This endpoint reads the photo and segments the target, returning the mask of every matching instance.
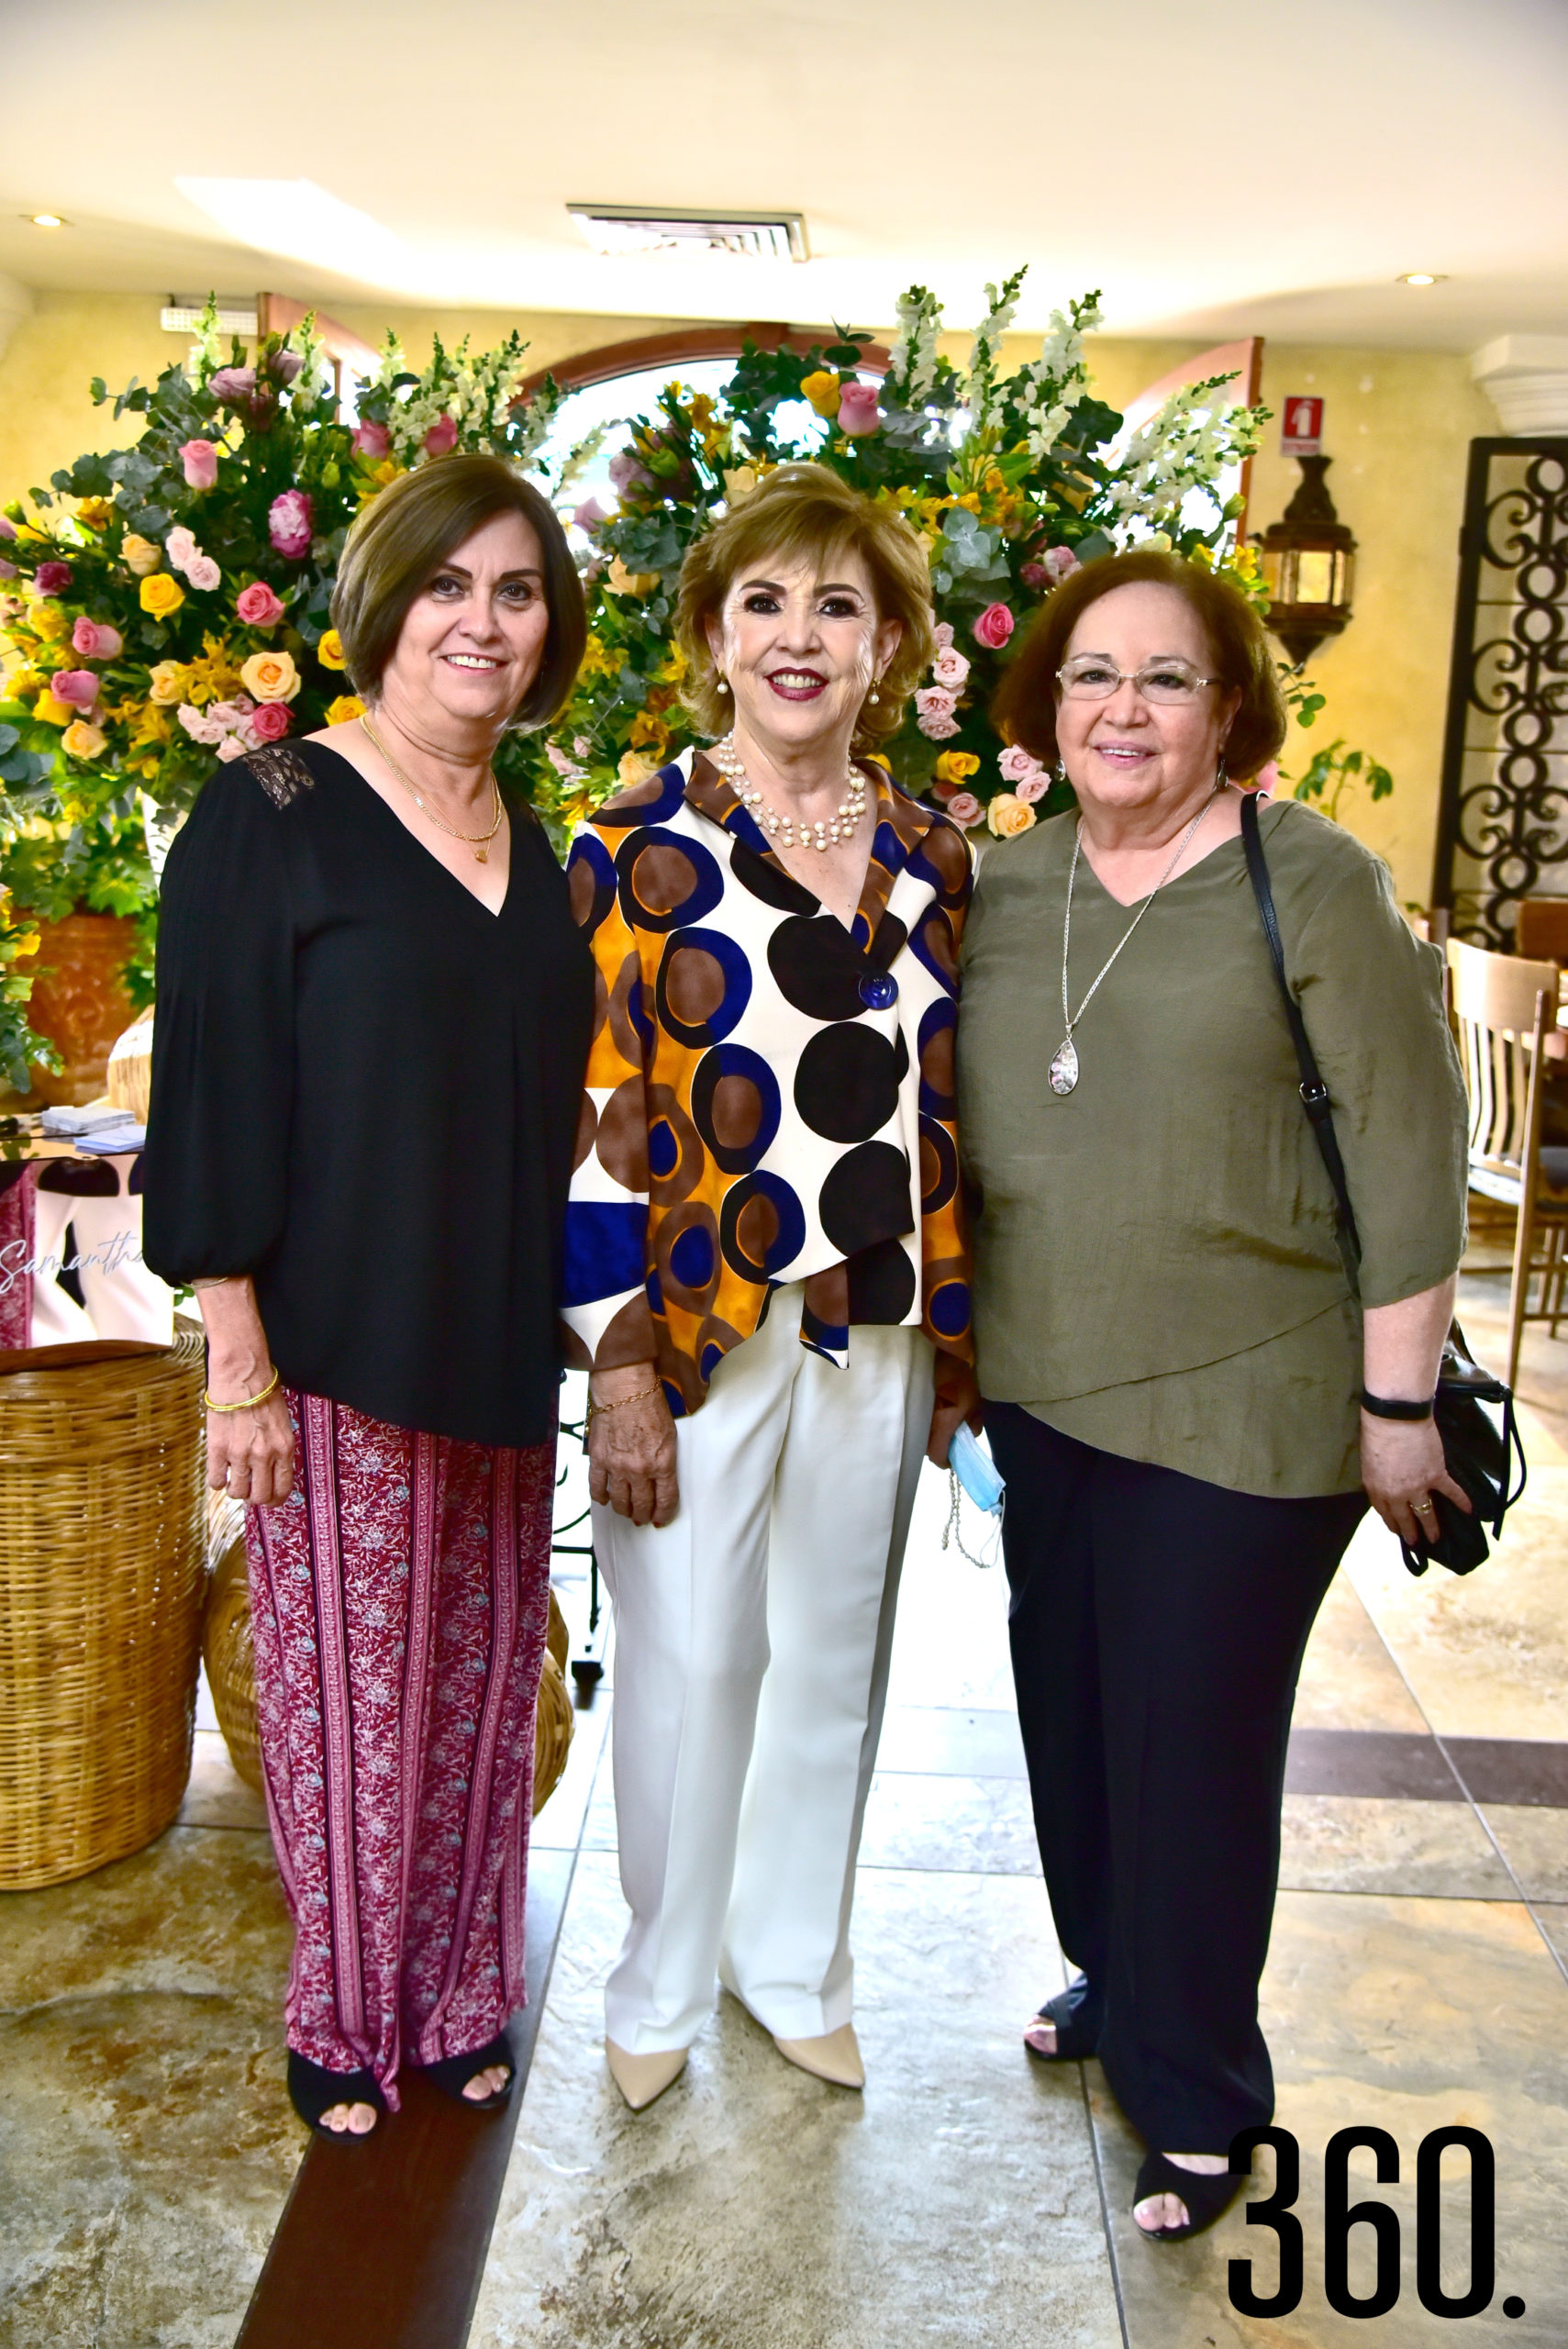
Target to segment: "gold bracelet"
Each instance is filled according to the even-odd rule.
[[[586,1425],[590,1425],[595,1418],[609,1414],[631,1404],[660,1397],[663,1391],[660,1386],[656,1385],[607,1405],[598,1405],[590,1392]]]
[[[204,1403],[209,1410],[221,1414],[233,1412],[257,1407],[270,1398],[279,1386],[281,1374],[274,1366],[271,1380],[258,1394],[236,1402],[224,1404],[216,1402],[207,1390],[204,1389]]]

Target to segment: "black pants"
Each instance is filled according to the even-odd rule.
[[[1007,1486],[1005,1527],[1012,1658],[1040,1855],[1062,1950],[1085,1976],[1084,2021],[1100,2024],[1099,2056],[1122,2110],[1153,2148],[1223,2154],[1236,2131],[1273,2118],[1273,2074],[1256,2009],[1277,1883],[1285,1750],[1299,1665],[1317,1611],[1366,1503],[1361,1493],[1300,1499],[1259,1498],[1095,1449],[1062,1435],[1015,1405],[986,1403],[986,1434]]]

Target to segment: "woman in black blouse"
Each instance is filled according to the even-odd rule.
[[[593,964],[569,914],[564,880],[536,818],[495,785],[490,760],[506,727],[545,721],[568,695],[585,641],[582,595],[561,527],[546,501],[498,458],[434,462],[384,491],[350,535],[332,609],[365,717],[294,743],[269,744],[211,778],[172,850],[164,881],[146,1189],[146,1260],[170,1282],[195,1284],[209,1341],[208,1483],[247,1503],[261,1736],[274,1840],[297,1931],[287,2002],[290,2089],[302,2118],[338,2135],[364,2135],[396,2100],[402,2063],[481,2107],[510,2090],[505,2018],[522,2002],[522,1919],[536,1691],[546,1629],[556,1387],[555,1303],[564,1206],[592,1014]]]

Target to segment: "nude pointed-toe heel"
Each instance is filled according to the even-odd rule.
[[[687,2061],[688,2050],[684,2048],[642,2054],[629,2053],[606,2037],[605,2044],[607,2066],[628,2108],[639,2112],[651,2104],[678,2078]]]
[[[829,2083],[850,2089],[863,2089],[866,2075],[853,2026],[848,2022],[828,2034],[803,2039],[787,2039],[774,2035],[775,2047],[788,2061],[805,2071]]]

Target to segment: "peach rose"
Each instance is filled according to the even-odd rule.
[[[993,798],[986,812],[988,826],[993,834],[999,839],[1011,839],[1032,828],[1037,820],[1033,809],[1026,805],[1012,792],[1001,792]]]
[[[84,761],[96,760],[106,747],[106,736],[99,728],[81,718],[77,718],[64,729],[61,738],[62,747],[69,756]]]
[[[184,665],[173,660],[165,660],[153,664],[150,670],[149,697],[155,706],[172,707],[185,700],[186,685],[186,670]]]
[[[121,556],[133,575],[143,578],[156,571],[162,558],[162,548],[139,534],[130,531],[122,540]]]
[[[292,701],[299,692],[302,681],[291,653],[268,651],[252,654],[240,667],[240,677],[247,690],[258,703]]]

